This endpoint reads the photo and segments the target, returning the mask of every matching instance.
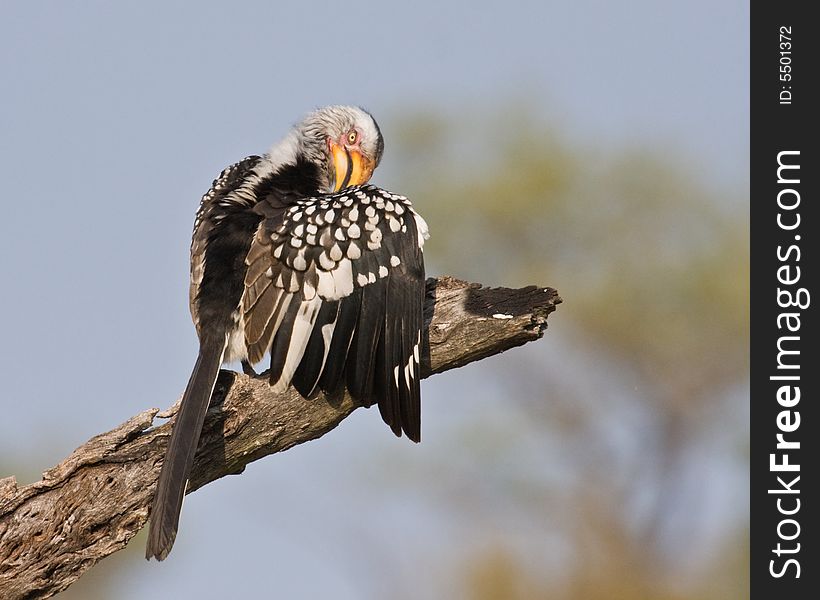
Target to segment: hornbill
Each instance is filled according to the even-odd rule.
[[[240,360],[247,373],[266,355],[270,356],[269,382],[277,393],[292,387],[308,399],[322,392],[333,397],[346,391],[362,406],[378,403],[382,418],[396,435],[420,441],[420,350],[422,339],[425,281],[422,250],[428,227],[406,198],[367,184],[383,153],[383,138],[374,117],[359,107],[329,106],[310,113],[265,155],[249,157],[225,169],[202,198],[195,220],[191,250],[189,306],[199,339],[199,353],[179,408],[161,470],[151,512],[146,558],[165,559],[176,537],[182,501],[207,410],[221,364]]]

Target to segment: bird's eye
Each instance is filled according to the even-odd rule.
[[[355,144],[358,138],[358,132],[355,130],[351,130],[347,135],[347,140],[348,144]]]

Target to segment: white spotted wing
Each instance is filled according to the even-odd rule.
[[[378,402],[383,418],[398,436],[403,432],[416,441],[420,436],[419,356],[422,342],[424,289],[425,284],[422,248],[428,228],[407,199],[370,185],[351,188],[339,193],[303,199],[260,223],[246,259],[247,269],[241,309],[249,363],[258,363],[268,351],[271,358],[270,382],[280,392],[292,384],[306,398],[320,390],[334,395],[346,387],[354,398],[366,406]]]

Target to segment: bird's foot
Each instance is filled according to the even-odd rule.
[[[243,360],[241,363],[242,369],[245,375],[254,378],[258,376],[253,367],[248,361]]]

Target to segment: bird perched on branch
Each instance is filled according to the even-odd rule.
[[[422,250],[428,227],[406,198],[367,184],[383,153],[383,138],[374,117],[358,107],[330,106],[310,113],[264,156],[251,156],[225,169],[202,199],[196,217],[191,248],[190,308],[199,338],[199,354],[182,400],[159,478],[151,515],[146,557],[164,560],[174,544],[183,497],[206,413],[221,364],[239,360],[248,374],[265,355],[270,355],[269,381],[275,390],[284,392],[291,385],[307,399],[321,392],[332,396],[348,391],[357,402],[368,407],[377,402],[383,419],[396,435],[420,441],[420,362],[425,281]]]

